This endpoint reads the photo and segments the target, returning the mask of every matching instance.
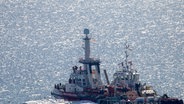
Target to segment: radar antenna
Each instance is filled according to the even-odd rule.
[[[86,38],[89,33],[89,29],[84,29],[84,33],[86,36]]]

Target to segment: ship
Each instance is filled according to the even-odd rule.
[[[104,70],[103,69],[106,80],[106,84],[103,84],[101,77],[101,73],[100,64],[101,63],[100,59],[90,57],[90,42],[91,38],[87,35],[89,35],[89,29],[84,29],[84,33],[85,37],[83,38],[85,46],[84,47],[84,58],[80,58],[78,62],[82,65],[80,66],[73,66],[72,69],[72,73],[71,73],[67,83],[63,84],[62,83],[56,84],[55,83],[54,88],[51,92],[51,95],[55,97],[57,99],[63,99],[67,101],[76,101],[87,100],[95,102],[99,104],[183,104],[183,100],[181,99],[169,97],[165,94],[162,96],[158,95],[152,86],[147,85],[140,82],[139,77],[140,76],[137,70],[133,69],[132,65],[132,61],[128,60],[129,54],[128,55],[129,46],[126,42],[125,47],[125,59],[123,62],[119,63],[120,69],[116,71],[113,75],[113,79],[110,83],[106,70]]]

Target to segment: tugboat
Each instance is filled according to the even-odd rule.
[[[103,99],[98,99],[98,103],[101,104],[115,104],[113,103],[122,104],[183,104],[183,101],[176,98],[169,98],[165,93],[163,96],[159,96],[153,88],[152,86],[146,85],[146,83],[142,84],[139,80],[139,76],[140,76],[137,70],[133,69],[132,64],[133,66],[132,61],[128,60],[128,56],[129,45],[125,44],[125,60],[119,64],[121,66],[119,71],[116,71],[113,75],[113,80],[108,86],[109,95]],[[108,84],[108,78],[106,77]],[[105,74],[106,76],[106,73]]]
[[[107,84],[103,84],[101,80],[100,60],[98,59],[90,58],[90,39],[88,35],[89,34],[89,30],[88,29],[84,29],[85,38],[83,38],[85,45],[84,49],[85,55],[83,60],[83,58],[79,59],[79,63],[80,63],[84,66],[73,66],[72,69],[73,71],[70,76],[67,83],[65,84],[55,84],[53,91],[51,93],[55,98],[59,98],[70,101],[83,100],[89,100],[95,102],[99,104],[183,104],[183,100],[180,100],[176,98],[171,98],[169,97],[165,94],[162,96],[157,95],[156,91],[150,86],[143,84],[139,81],[139,74],[136,70],[132,68],[132,62],[128,60],[128,53],[129,45],[125,44],[125,60],[118,65],[122,65],[121,66],[120,70],[115,72],[113,75],[114,80],[110,83],[105,69],[104,71],[107,82]]]
[[[79,63],[83,64],[83,68],[82,66],[73,66],[73,72],[72,72],[68,81],[69,82],[63,85],[61,84],[56,84],[53,91],[51,93],[53,96],[62,98],[66,100],[88,100],[95,101],[96,103],[97,97],[104,96],[103,92],[104,88],[103,89],[104,85],[102,84],[100,70],[100,60],[98,59],[90,58],[90,38],[88,37],[89,31],[88,29],[84,29],[85,38],[83,38],[85,45],[84,49],[85,51],[85,56],[83,60],[83,58],[79,59]]]

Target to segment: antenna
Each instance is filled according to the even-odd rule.
[[[88,35],[89,33],[89,29],[84,29],[84,34]]]
[[[126,40],[125,46],[125,50],[126,48],[125,53],[126,57],[125,62],[127,71],[129,69],[128,62],[128,58],[129,54],[128,56],[129,45]]]

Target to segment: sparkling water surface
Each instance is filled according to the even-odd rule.
[[[140,73],[140,80],[144,83],[151,85],[156,89],[157,93],[161,95],[165,93],[172,97],[176,97],[184,99],[184,16],[184,0],[0,0],[0,104],[21,104],[27,102],[30,104],[55,104],[72,103],[61,100],[56,100],[50,95],[55,83],[66,83],[72,70],[72,66],[79,65],[78,60],[80,58],[84,55],[82,47],[84,45],[82,41],[84,28],[90,28],[91,46],[91,57],[100,58],[102,62],[101,65],[101,70],[106,69],[111,80],[113,74],[118,68],[118,63],[122,62],[124,58],[124,43],[127,41],[130,45],[132,50],[129,54],[134,66]],[[81,101],[73,103],[92,103],[89,101]],[[102,72],[102,78],[105,84],[105,78]]]

